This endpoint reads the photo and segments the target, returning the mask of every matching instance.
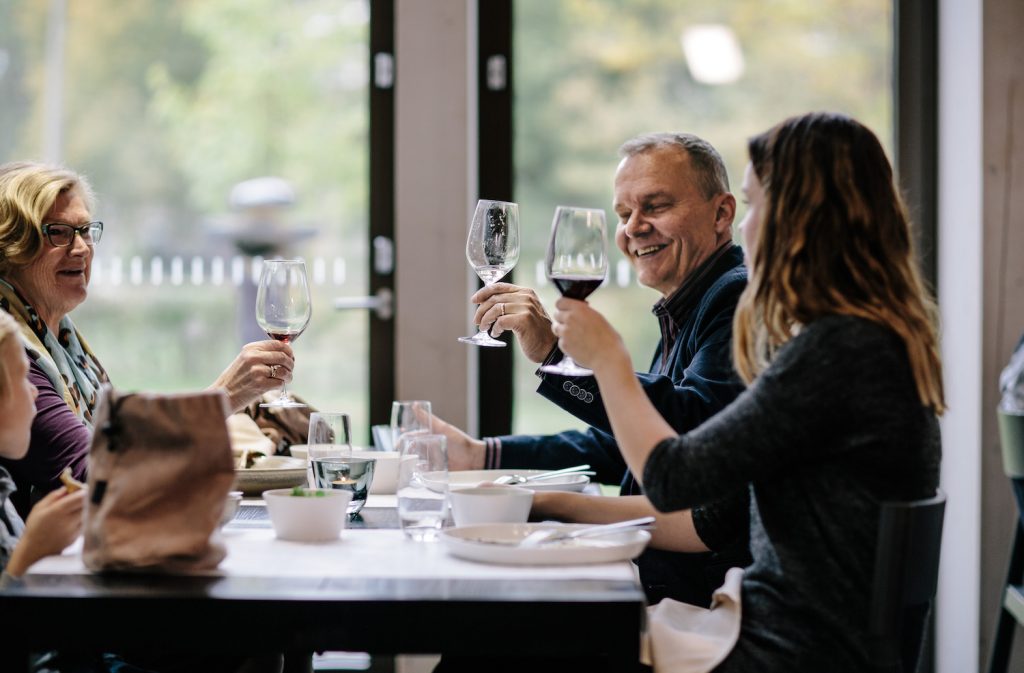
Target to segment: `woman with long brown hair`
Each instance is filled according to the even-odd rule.
[[[817,113],[791,118],[751,140],[743,190],[750,205],[741,226],[751,279],[735,314],[734,363],[749,387],[735,402],[696,430],[678,437],[644,397],[621,339],[603,317],[583,302],[559,299],[554,328],[562,350],[594,369],[621,451],[654,505],[662,511],[682,510],[748,487],[752,493],[751,548],[754,561],[741,578],[742,614],[738,641],[715,671],[867,671],[866,628],[880,505],[885,501],[932,497],[938,484],[940,445],[937,417],[944,405],[933,305],[917,273],[908,218],[882,147],[870,129],[843,115]]]

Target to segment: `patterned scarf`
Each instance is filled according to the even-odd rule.
[[[85,341],[78,332],[69,317],[65,316],[60,321],[58,335],[51,333],[34,308],[5,280],[0,277],[0,308],[12,315],[21,327],[21,338],[29,359],[40,367],[74,413],[91,429],[93,412],[101,384],[109,381],[108,376]]]

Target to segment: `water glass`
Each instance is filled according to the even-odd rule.
[[[351,443],[350,422],[348,414],[337,412],[313,412],[310,416],[307,444],[308,457],[307,462],[307,479],[310,487],[316,487],[315,478],[312,467],[312,460],[326,458],[347,458],[351,456],[352,450]]]
[[[323,489],[344,490],[352,492],[353,496],[347,507],[348,515],[356,515],[365,504],[372,482],[375,469],[375,459],[369,458],[342,457],[312,459],[311,466],[315,487]]]
[[[405,437],[399,467],[399,479],[397,493],[400,524],[404,534],[415,541],[436,540],[447,518],[449,485],[446,440],[443,435],[431,434],[410,434]]]
[[[402,448],[402,441],[404,436],[410,433],[425,434],[431,433],[432,429],[431,421],[432,417],[430,402],[425,400],[415,400],[411,401],[397,401],[393,402],[390,422],[392,443],[392,449],[400,452]]]

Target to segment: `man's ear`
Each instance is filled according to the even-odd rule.
[[[734,197],[731,193],[724,193],[716,197],[715,226],[716,232],[720,235],[727,235],[731,236],[732,230],[732,226],[736,212],[736,201]]]

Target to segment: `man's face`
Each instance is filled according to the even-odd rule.
[[[616,244],[632,264],[642,285],[653,288],[667,297],[678,289],[689,275],[731,236],[731,226],[735,211],[735,199],[728,193],[719,194],[709,200],[702,193],[685,150],[673,148],[657,148],[625,159],[619,164],[614,183],[614,208],[619,220],[616,233]]]

